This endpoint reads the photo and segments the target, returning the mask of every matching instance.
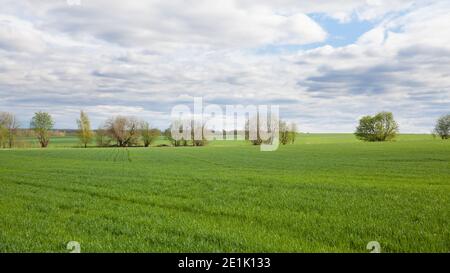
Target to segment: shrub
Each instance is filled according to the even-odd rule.
[[[365,116],[360,119],[359,124],[356,130],[355,134],[357,138],[366,141],[388,141],[394,139],[398,131],[398,125],[395,121],[392,113],[388,112],[381,112],[373,116]]]
[[[160,131],[157,129],[151,128],[149,123],[145,121],[141,121],[139,125],[140,127],[140,131],[141,137],[143,141],[145,147],[149,147],[159,136],[160,135]]]
[[[449,139],[450,137],[450,114],[448,114],[443,116],[438,119],[435,126],[434,133],[438,135],[443,139]]]

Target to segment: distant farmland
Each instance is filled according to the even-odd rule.
[[[450,252],[450,142],[434,139],[428,135],[399,135],[397,142],[369,143],[357,141],[352,134],[309,135],[301,134],[295,145],[281,146],[277,152],[260,152],[259,148],[244,142],[214,142],[205,147],[97,148],[72,148],[79,146],[75,137],[54,138],[48,149],[24,149],[0,150],[0,252],[66,252],[67,241],[79,241],[83,252],[349,252],[368,252],[365,247],[369,241],[379,241],[383,252]],[[165,143],[162,138],[156,144]]]

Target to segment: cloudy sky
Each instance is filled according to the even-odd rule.
[[[75,121],[81,109],[90,114],[94,128],[109,116],[118,114],[140,116],[160,128],[166,128],[171,109],[175,104],[192,102],[192,97],[203,97],[207,103],[225,104],[279,104],[282,118],[296,122],[302,132],[353,132],[359,117],[384,110],[393,112],[399,123],[401,132],[430,132],[437,117],[450,112],[450,1],[364,0],[322,1],[280,0],[191,0],[146,0],[80,0],[80,5],[76,5],[77,0],[0,0],[0,111],[15,112],[26,128],[33,113],[40,110],[48,111],[54,116],[57,128],[75,128]]]

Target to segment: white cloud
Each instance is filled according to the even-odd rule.
[[[35,53],[39,53],[44,51],[46,46],[43,37],[42,33],[34,28],[31,23],[17,18],[12,16],[4,15],[0,15],[0,48],[7,50],[14,51]]]
[[[345,1],[228,1],[176,1],[128,1],[102,0],[82,1],[82,6],[67,6],[64,1],[16,1],[4,0],[0,17],[0,110],[16,111],[26,123],[34,111],[45,110],[54,113],[59,127],[74,127],[78,110],[83,109],[92,115],[94,127],[108,116],[119,113],[142,116],[164,126],[165,115],[175,103],[189,101],[194,96],[202,96],[209,101],[217,103],[281,103],[282,116],[297,121],[303,131],[352,131],[359,116],[382,110],[392,110],[401,122],[401,130],[413,132],[428,132],[435,118],[450,108],[450,53],[450,24],[447,19],[450,8],[446,1],[418,2],[397,0]],[[262,47],[309,44],[326,41],[329,33],[312,19],[311,13],[320,13],[343,21],[374,20],[376,25],[353,44],[342,47],[322,46],[314,49],[267,54],[255,53],[255,49]]]
[[[321,102],[325,103],[328,98],[333,100],[333,109],[337,118],[345,116],[349,113],[360,114],[386,110],[392,111],[398,116],[404,132],[430,132],[434,121],[438,116],[449,111],[450,107],[450,80],[448,76],[450,69],[450,23],[446,20],[450,5],[444,2],[440,2],[433,5],[426,5],[410,12],[384,20],[377,26],[360,37],[355,44],[339,48],[335,48],[328,46],[303,52],[293,59],[301,62],[305,70],[310,72],[298,82],[304,88],[314,97],[320,98]],[[347,130],[351,130],[351,126],[347,126]],[[322,110],[328,106],[321,106]]]
[[[299,12],[287,15],[280,15],[269,7],[261,6],[242,7],[238,1],[226,0],[207,1],[203,0],[187,2],[181,0],[175,1],[146,1],[130,0],[125,2],[120,0],[96,0],[82,2],[82,6],[68,6],[61,2],[49,1],[44,2],[28,1],[18,4],[12,1],[7,2],[8,7],[5,11],[17,15],[17,11],[25,8],[29,17],[36,17],[36,27],[75,35],[78,40],[91,37],[122,46],[147,48],[160,52],[189,48],[202,49],[211,49],[251,47],[274,43],[290,43],[303,44],[325,40],[326,33],[322,28],[306,15]]]

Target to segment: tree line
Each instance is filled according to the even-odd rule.
[[[96,130],[92,130],[90,120],[87,114],[81,110],[80,116],[76,121],[78,129],[76,134],[80,142],[85,148],[94,141],[98,147],[107,147],[111,146],[122,147],[142,146],[147,147],[153,144],[158,137],[163,136],[170,142],[172,146],[204,146],[208,144],[207,138],[203,137],[199,140],[194,138],[194,132],[196,129],[193,120],[188,138],[176,139],[172,136],[171,129],[169,128],[161,132],[159,129],[151,127],[149,122],[132,117],[126,116],[116,116],[108,119]],[[31,120],[30,127],[39,143],[42,148],[46,148],[49,144],[52,131],[55,123],[52,117],[49,113],[40,111],[36,113]],[[0,142],[4,148],[12,148],[20,126],[15,115],[8,113],[1,113],[0,118]],[[284,145],[294,143],[296,135],[294,131],[288,131],[288,127],[285,122],[281,121],[280,132],[280,142]],[[255,145],[259,145],[261,142],[258,134],[258,140],[251,142]],[[203,132],[204,127],[199,129]],[[223,131],[224,136],[227,133]]]
[[[191,126],[190,137],[177,140],[172,136],[170,128],[162,131],[156,128],[152,128],[148,122],[134,117],[121,116],[117,116],[109,118],[96,130],[92,130],[89,117],[84,111],[80,111],[80,117],[76,120],[78,129],[77,134],[81,144],[85,147],[95,141],[96,145],[102,147],[114,146],[121,147],[141,146],[148,147],[153,144],[158,137],[163,136],[170,142],[172,146],[205,146],[208,142],[204,136],[201,140],[194,139],[194,133],[195,127]],[[399,127],[391,112],[381,112],[373,116],[365,116],[361,118],[355,132],[355,136],[361,140],[373,142],[378,141],[386,141],[393,140],[399,132]],[[20,124],[17,118],[14,114],[6,112],[0,112],[0,147],[5,148],[14,148],[20,128]],[[40,111],[33,116],[30,123],[30,127],[42,148],[47,147],[50,141],[51,133],[55,123],[52,117],[49,113]],[[295,143],[297,132],[296,124],[287,124],[287,122],[281,120],[278,125],[279,137],[279,142],[284,145]],[[442,139],[450,139],[450,114],[442,116],[437,120],[433,131],[433,135],[438,136]],[[249,141],[254,145],[259,145],[268,141],[273,141],[273,139],[263,141],[259,134],[259,130],[257,130],[257,138]],[[248,120],[245,130],[245,139],[249,140]],[[228,133],[223,130],[224,137]],[[259,129],[259,123],[257,122],[257,126]]]

